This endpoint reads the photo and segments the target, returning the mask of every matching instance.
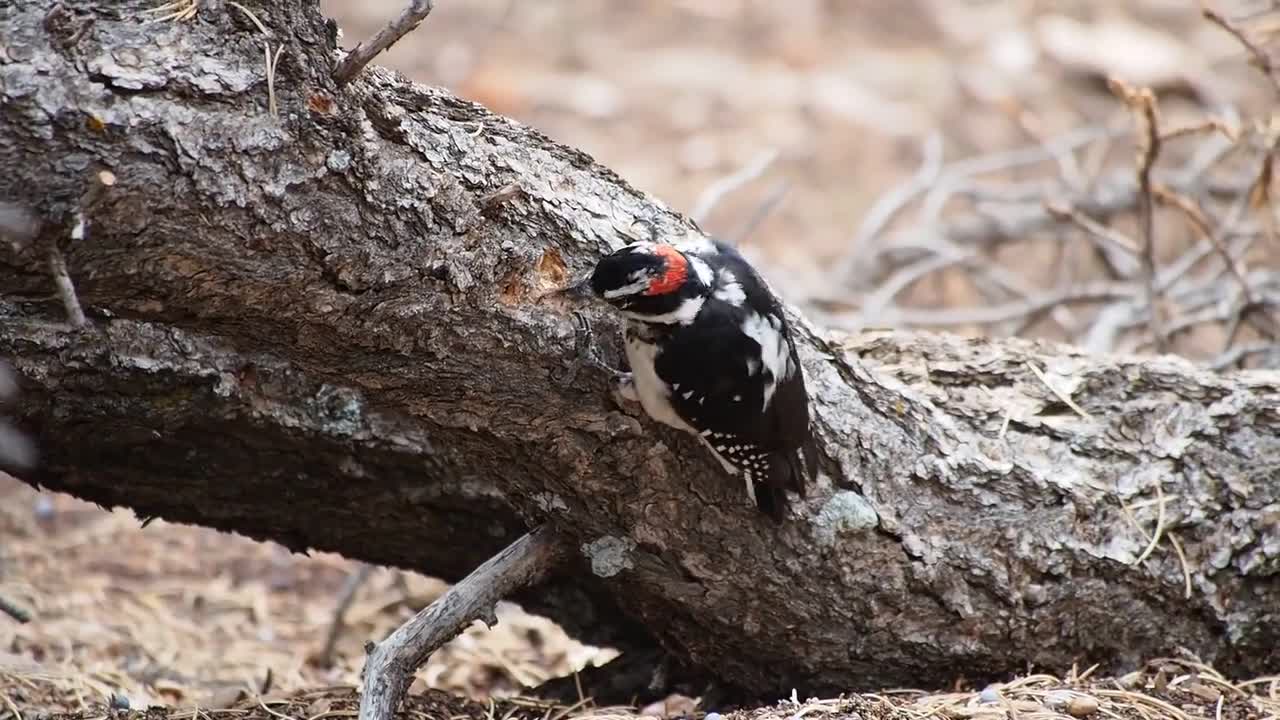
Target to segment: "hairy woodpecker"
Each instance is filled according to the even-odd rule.
[[[627,245],[600,260],[588,280],[591,292],[625,316],[625,350],[632,372],[621,381],[622,396],[638,402],[652,419],[696,435],[730,474],[742,476],[750,500],[777,523],[785,518],[788,489],[803,497],[806,470],[812,475],[812,454],[808,400],[803,371],[779,300],[760,276],[736,250],[721,242],[702,239],[680,243],[640,242]]]

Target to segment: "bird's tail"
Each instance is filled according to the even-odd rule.
[[[781,524],[785,518],[789,502],[784,488],[771,480],[755,482],[755,495],[758,509],[777,524]]]
[[[798,449],[774,454],[770,466],[772,470],[769,477],[755,483],[755,492],[758,508],[776,522],[781,523],[785,517],[789,502],[786,491],[794,492],[801,498],[806,497],[806,482],[816,478],[817,464],[817,450],[810,439]]]

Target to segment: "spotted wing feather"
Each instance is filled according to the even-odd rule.
[[[715,269],[728,268],[737,281],[746,285],[744,302],[712,298],[694,324],[673,331],[655,361],[655,371],[672,389],[670,401],[676,413],[692,426],[703,430],[705,438],[725,460],[747,475],[754,485],[757,504],[761,510],[780,522],[786,510],[786,489],[804,495],[804,478],[800,450],[810,442],[808,399],[802,371],[779,306],[767,290],[762,292],[751,284],[762,282],[736,252],[727,256],[723,251],[707,258]],[[772,318],[786,343],[781,350],[789,356],[794,370],[788,377],[776,377],[762,354],[762,346],[742,329],[750,317]],[[765,404],[766,387],[773,385],[769,404]]]

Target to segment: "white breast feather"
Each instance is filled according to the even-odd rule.
[[[670,401],[671,389],[656,373],[655,362],[658,350],[657,346],[628,333],[625,345],[625,350],[632,372],[632,377],[636,393],[645,412],[655,420],[690,433],[697,432],[679,417]]]
[[[709,431],[700,433],[681,418],[676,412],[669,398],[674,390],[657,375],[655,365],[658,347],[629,332],[624,346],[632,372],[632,384],[637,398],[648,415],[655,420],[697,436],[726,471],[733,476],[739,474],[739,469],[717,450],[714,443],[725,443],[731,440],[729,436]],[[756,502],[752,473],[745,473],[744,477],[747,493],[752,503]]]

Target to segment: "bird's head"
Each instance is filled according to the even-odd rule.
[[[593,296],[608,303],[628,317],[643,321],[661,323],[688,322],[696,315],[709,291],[709,269],[700,260],[690,257],[670,244],[643,242],[628,245],[606,256],[599,261],[588,278],[569,290],[577,296]]]

